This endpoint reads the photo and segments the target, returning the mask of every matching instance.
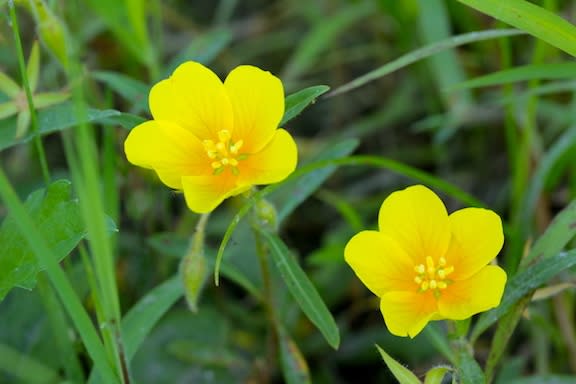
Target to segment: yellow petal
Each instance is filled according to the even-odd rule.
[[[449,219],[452,236],[449,248],[446,257],[448,263],[454,266],[454,272],[451,278],[457,280],[466,279],[476,273],[483,267],[496,257],[503,245],[504,240],[501,219],[497,214],[490,210],[478,208],[466,208],[453,212],[449,217]]]
[[[379,212],[379,228],[381,232],[393,238],[406,252],[416,264],[424,263],[427,256],[431,256],[435,259],[443,256],[447,249],[450,241],[450,232],[447,212],[445,206],[436,194],[429,189],[421,185],[416,185],[393,193],[383,202]]]
[[[283,86],[280,80],[269,72],[264,71],[253,66],[243,65],[232,70],[224,82],[231,102],[234,113],[234,126],[235,138],[245,140],[244,148],[248,153],[258,152],[271,140],[280,122],[284,112],[284,93]]]
[[[297,161],[297,148],[293,138],[288,132],[283,129],[278,129],[275,134],[270,143],[259,152],[249,155],[245,160],[241,160],[239,166],[240,171],[239,176],[239,184],[245,184],[256,185],[276,183],[283,180],[294,171]]]
[[[345,260],[351,267],[360,280],[376,295],[380,296],[389,291],[414,290],[418,287],[413,280],[414,277],[413,266],[410,259],[400,247],[390,238],[383,235],[377,231],[362,231],[351,238],[344,249]]]
[[[189,61],[182,64],[176,69],[170,78],[159,82],[151,89],[149,97],[150,109],[154,119],[173,121],[192,132],[199,138],[217,140],[217,132],[222,129],[233,130],[233,115],[228,96],[221,80],[209,69],[198,63]]]
[[[229,177],[226,175],[222,174],[220,175],[198,176],[188,176],[182,177],[182,184],[185,197],[188,208],[194,212],[199,213],[208,213],[215,209],[224,199],[241,193],[249,189],[250,185],[237,185],[235,177]]]
[[[468,279],[454,282],[445,290],[442,291],[438,301],[439,312],[443,317],[456,320],[460,320],[468,318],[477,313],[482,312],[495,307],[499,305],[504,289],[507,277],[503,269],[497,266],[486,266],[477,273]]]
[[[156,170],[163,182],[172,188],[181,189],[180,175],[199,175],[208,174],[212,169],[201,142],[191,133],[173,122],[163,121],[147,121],[133,128],[124,143],[124,147],[128,161],[139,166]]]
[[[380,308],[389,332],[397,336],[406,336],[415,337],[426,325],[432,318],[438,318],[436,304],[432,293],[402,292],[388,292],[381,297]]]

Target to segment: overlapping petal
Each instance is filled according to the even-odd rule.
[[[380,308],[384,318],[387,327],[392,334],[399,336],[406,336],[415,337],[426,325],[429,321],[437,315],[437,309],[436,304],[431,292],[423,293],[413,292],[399,292],[396,291],[385,293],[381,298]]]
[[[447,260],[453,265],[455,270],[453,278],[457,280],[461,280],[466,279],[475,274],[497,256],[503,245],[504,238],[501,219],[497,214],[490,210],[479,208],[466,208],[453,212],[449,217],[449,219],[452,236],[450,246],[446,254]]]
[[[180,65],[174,72],[170,78],[159,82],[151,89],[149,97],[150,110],[155,120],[166,120],[175,122],[187,129],[201,139],[216,139],[218,130],[225,128],[231,130],[234,125],[232,109],[229,98],[222,82],[211,70],[196,62],[189,61]]]
[[[244,160],[240,161],[240,172],[238,176],[238,183],[243,184],[249,183],[256,185],[276,183],[284,179],[293,172],[296,167],[297,161],[297,148],[293,138],[288,132],[283,129],[277,129],[269,144],[259,152],[250,155]]]
[[[438,301],[439,311],[441,315],[447,318],[458,320],[465,319],[477,313],[482,312],[495,307],[499,305],[505,285],[507,277],[505,272],[501,267],[489,265],[482,268],[479,272],[467,279],[459,281],[455,281],[449,288],[443,291]]]
[[[417,185],[392,193],[383,203],[379,212],[379,231],[393,238],[406,252],[413,260],[415,264],[424,263],[426,256],[440,257],[444,254],[448,247],[450,240],[450,230],[447,211],[444,205],[437,195],[429,189],[421,185]]]
[[[174,122],[168,121],[157,121],[153,120],[142,123],[131,130],[124,144],[125,152],[129,162],[142,167],[156,170],[164,183],[175,189],[181,189],[180,175],[203,175],[210,168],[201,143],[198,138]]]
[[[216,177],[210,175],[208,176],[186,176],[182,177],[182,187],[187,205],[191,211],[199,213],[205,213],[210,212],[216,208],[224,199],[241,193],[249,189],[251,185],[239,185],[235,184],[235,179],[230,177]]]
[[[272,139],[284,113],[284,93],[283,86],[280,80],[269,72],[265,71],[253,66],[245,65],[238,67],[231,71],[224,83],[227,92],[230,99],[234,115],[234,136],[245,139],[244,148],[248,153],[260,152]]]
[[[346,262],[350,265],[360,280],[377,296],[381,296],[389,291],[415,290],[416,286],[413,280],[413,267],[410,259],[406,254],[391,238],[384,235],[377,231],[362,231],[354,236],[347,244],[344,253]]]

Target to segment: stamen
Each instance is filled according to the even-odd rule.
[[[210,163],[214,170],[213,174],[217,175],[221,173],[226,169],[229,168],[234,175],[238,175],[240,171],[238,170],[239,161],[246,159],[248,154],[238,152],[243,145],[243,140],[239,140],[234,143],[231,140],[231,132],[225,128],[217,132],[218,142],[208,139],[203,140],[202,143],[207,155],[210,160],[215,160]]]
[[[425,260],[425,264],[419,264],[414,266],[413,268],[416,275],[414,278],[414,283],[418,285],[420,292],[425,292],[429,290],[433,290],[434,297],[439,298],[441,294],[440,291],[445,290],[453,281],[445,278],[454,271],[454,265],[447,266],[447,261],[445,257],[441,257],[437,259],[437,265],[431,256],[426,256]]]
[[[414,271],[419,274],[423,274],[426,270],[424,265],[422,264],[419,265],[414,267]]]

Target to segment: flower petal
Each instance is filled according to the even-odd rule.
[[[501,219],[497,214],[490,210],[479,208],[466,208],[454,212],[449,216],[449,220],[452,234],[450,245],[446,255],[447,261],[454,266],[454,273],[451,277],[456,280],[466,279],[475,274],[497,256],[503,245],[504,238]]]
[[[429,189],[421,185],[416,185],[393,193],[384,200],[379,212],[379,228],[381,232],[393,238],[406,252],[412,259],[415,265],[424,263],[427,255],[435,258],[443,256],[450,242],[450,232],[447,212],[445,206],[436,194]]]
[[[269,72],[265,71],[253,66],[244,65],[236,68],[230,72],[224,83],[234,111],[234,138],[244,140],[244,149],[250,153],[260,151],[272,138],[280,122],[284,112],[284,93],[283,86],[280,80]]]
[[[505,271],[501,268],[497,266],[486,266],[477,273],[468,279],[454,282],[445,290],[442,291],[438,301],[439,311],[443,317],[458,320],[466,319],[477,313],[485,311],[498,306],[502,296],[507,278]]]
[[[390,238],[377,231],[362,231],[351,238],[347,244],[344,251],[346,261],[351,267],[362,282],[377,296],[381,296],[385,293],[390,291],[415,290],[417,287],[413,280],[414,276],[413,267],[411,260],[401,248]]]
[[[217,131],[224,129],[233,130],[233,113],[227,93],[221,80],[209,69],[198,63],[190,61],[184,63],[177,67],[170,78],[159,82],[151,89],[149,97],[150,109],[154,119],[172,121],[189,130],[202,140],[207,139],[217,140]]]
[[[410,292],[388,292],[381,297],[380,308],[389,331],[396,336],[406,336],[415,337],[426,325],[432,318],[438,318],[436,303],[431,292],[426,293]]]
[[[220,175],[198,176],[186,176],[182,177],[182,185],[187,205],[192,212],[201,213],[208,213],[215,209],[224,199],[241,193],[252,187],[248,185],[237,185],[235,177],[231,177],[222,174]]]
[[[151,120],[143,123],[132,129],[125,141],[124,146],[126,155],[129,162],[142,167],[156,170],[163,182],[172,188],[181,189],[180,175],[201,175],[206,174],[212,170],[207,156],[200,141],[187,130],[172,122]]]
[[[276,183],[284,179],[293,172],[296,167],[297,159],[297,147],[291,135],[283,129],[277,129],[270,143],[257,153],[249,155],[247,159],[240,161],[239,167],[240,171],[239,178],[239,184],[245,184],[256,185]]]

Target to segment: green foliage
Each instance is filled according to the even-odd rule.
[[[77,200],[71,198],[71,183],[65,179],[54,182],[45,189],[41,189],[30,194],[26,201],[25,206],[31,216],[36,223],[40,232],[45,238],[57,259],[61,260],[71,252],[86,235],[86,229],[82,221]],[[41,265],[11,216],[7,216],[0,228],[0,301],[14,287],[32,289],[36,284],[36,275],[45,268]],[[116,229],[113,223],[109,222],[109,231],[115,231]]]

